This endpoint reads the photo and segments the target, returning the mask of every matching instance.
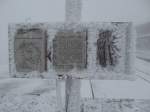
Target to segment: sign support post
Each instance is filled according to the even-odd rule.
[[[65,87],[66,91],[66,104],[65,108],[66,112],[80,112],[80,92],[81,84],[80,79],[74,79],[70,76],[67,76],[66,83],[66,89]],[[82,3],[81,2],[83,1],[79,0],[66,0],[66,23],[70,24],[68,23],[78,24],[76,23],[80,22],[81,18],[81,7]]]

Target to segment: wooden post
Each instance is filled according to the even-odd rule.
[[[80,79],[73,79],[72,77],[68,76],[66,80],[66,112],[80,112],[80,90],[81,86]],[[76,24],[76,23],[80,22],[81,18],[81,4],[82,6],[81,2],[83,1],[79,0],[66,0],[66,23],[72,23]]]

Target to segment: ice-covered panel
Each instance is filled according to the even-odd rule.
[[[86,67],[87,52],[86,51],[87,46],[85,45],[87,44],[86,39],[86,32],[81,32],[65,31],[59,31],[56,35],[53,41],[53,63],[56,69],[65,69],[63,70],[72,69],[74,66],[81,69]]]
[[[45,46],[46,41],[46,37],[45,32],[40,29],[35,29],[31,28],[33,29],[18,29],[16,34],[15,37],[14,47],[15,51],[15,56],[16,70],[19,72],[26,72],[37,71],[42,72],[46,70],[46,61],[45,57],[46,53],[46,44]]]
[[[134,69],[135,49],[135,39],[136,35],[132,23],[128,22],[94,22],[92,23],[80,23],[76,24],[72,23],[54,23],[32,24],[30,27],[35,29],[39,28],[43,30],[43,31],[47,30],[47,42],[46,40],[47,47],[45,51],[43,47],[46,45],[42,43],[43,38],[41,33],[29,33],[25,32],[21,37],[17,32],[19,28],[28,29],[30,25],[24,24],[13,24],[9,29],[9,49],[10,71],[10,75],[18,77],[28,77],[37,75],[43,78],[56,78],[58,74],[65,78],[67,74],[73,78],[96,79],[100,79],[104,80],[108,79],[110,80],[123,79],[121,80],[128,79],[133,79],[135,68]],[[25,76],[23,72],[21,75],[18,71],[21,67],[27,69],[24,71],[31,71],[27,74]],[[45,65],[41,60],[48,60],[44,62],[47,63],[47,70],[44,74],[39,72],[45,70]],[[30,56],[32,60],[24,62],[22,62],[26,57],[27,61]],[[25,43],[28,43],[23,48],[19,47]],[[39,55],[44,54],[41,52],[48,53],[39,58]],[[43,64],[43,65],[38,66],[40,59]],[[16,53],[23,57],[17,57]],[[20,65],[24,65],[19,67],[20,63],[26,63]],[[27,52],[23,56],[24,51]],[[35,63],[35,69],[33,65],[33,63]],[[15,49],[19,48],[16,52]],[[28,66],[25,65],[29,62]],[[25,37],[30,37],[28,39]]]

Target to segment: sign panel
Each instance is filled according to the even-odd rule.
[[[55,36],[55,37],[53,41],[53,65],[54,65],[56,69],[62,70],[66,70],[73,69],[75,67],[81,69],[86,68],[87,58],[87,39],[86,32],[81,32],[65,31],[59,31]]]
[[[24,77],[37,75],[43,78],[51,77],[55,78],[59,75],[65,77],[68,75],[74,78],[91,79],[114,80],[119,79],[124,80],[133,79],[134,73],[135,45],[135,40],[136,36],[133,28],[132,23],[126,22],[112,22],[108,23],[104,22],[100,23],[87,23],[74,25],[70,24],[60,23],[47,24],[49,23],[41,24],[36,24],[29,27],[26,25],[14,25],[10,28],[9,33],[9,51],[10,69],[10,73],[17,77]],[[35,70],[37,73],[33,73]]]
[[[46,58],[45,60],[46,54],[46,45],[45,47],[46,39],[45,41],[46,37],[45,32],[40,29],[36,28],[33,28],[29,29],[18,29],[17,33],[16,33],[14,46],[15,50],[15,56],[16,70],[19,72],[26,72],[37,71],[42,72],[46,70]]]
[[[38,72],[39,74],[44,72],[47,71],[47,57],[46,59],[47,53],[47,33],[46,29],[44,29],[42,24],[36,24],[32,25],[26,24],[10,24],[9,27],[9,49],[9,71],[11,76],[14,77],[29,77],[34,74],[32,73],[34,72]]]

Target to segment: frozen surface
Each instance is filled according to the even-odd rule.
[[[97,99],[93,100],[89,99],[84,99],[86,100],[83,100],[82,110],[85,112],[149,112],[150,110],[150,101],[148,100],[142,100],[126,99],[100,99],[101,100]]]
[[[30,79],[4,79],[6,80],[1,79],[0,82],[0,112],[39,112],[55,112],[56,104],[56,96],[55,85],[55,81],[51,80],[47,80],[35,79],[36,80]]]
[[[147,62],[142,60],[137,59],[136,61],[136,65],[137,73],[136,71],[137,80],[133,81],[120,81],[116,80],[112,81],[108,80],[109,81],[101,80],[91,80],[91,84],[89,80],[82,80],[81,84],[81,88],[82,104],[81,108],[87,112],[101,112],[100,110],[104,109],[103,112],[108,112],[107,108],[114,110],[114,112],[120,112],[122,111],[118,109],[122,109],[126,112],[149,112],[150,102],[150,83],[147,81],[150,81],[149,71],[150,63]],[[1,65],[0,82],[0,112],[50,112],[55,112],[56,108],[56,87],[55,80],[43,79],[31,78],[33,79],[12,78],[8,78],[8,67],[6,66],[2,67]],[[62,103],[64,106],[64,94],[65,86],[64,81],[61,81],[61,91],[63,98]],[[92,92],[92,90],[94,92],[94,96]],[[121,105],[121,108],[118,106]]]
[[[146,61],[149,61],[150,63],[150,51],[148,50],[137,50],[136,53],[138,58],[142,59]]]

